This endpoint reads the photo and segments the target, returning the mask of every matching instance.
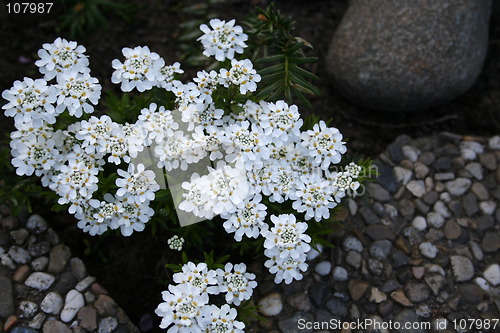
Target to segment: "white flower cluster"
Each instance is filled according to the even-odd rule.
[[[211,56],[215,56],[216,60],[223,62],[226,58],[230,60],[234,58],[234,54],[237,53],[241,54],[246,46],[245,42],[248,38],[240,26],[235,26],[235,21],[234,19],[228,22],[223,21],[219,19],[213,19],[209,21],[210,27],[204,24],[200,25],[200,29],[204,34],[197,39],[202,43],[204,50],[203,54],[208,57]]]
[[[180,69],[180,64],[177,62],[172,65],[165,65],[165,61],[156,52],[151,52],[147,46],[138,46],[133,49],[129,48],[123,48],[122,53],[125,57],[125,61],[123,63],[116,59],[112,61],[112,66],[115,70],[112,75],[112,82],[116,84],[121,83],[121,89],[126,92],[132,91],[135,87],[140,93],[151,89],[155,86],[170,90],[175,81],[174,78],[175,73],[182,74],[184,70]]]
[[[178,251],[181,251],[183,247],[184,242],[185,242],[184,238],[174,235],[174,236],[169,239],[168,239],[167,243],[168,243],[170,249]]]
[[[246,265],[227,263],[223,269],[209,270],[206,263],[195,264],[191,261],[182,266],[182,272],[174,274],[173,279],[177,285],[169,285],[168,290],[162,293],[163,303],[159,304],[155,312],[158,316],[162,317],[160,328],[169,328],[167,332],[226,332],[243,333],[244,324],[236,320],[237,311],[229,304],[240,305],[242,301],[249,300],[253,293],[253,289],[257,286],[254,274],[246,272]],[[219,307],[209,303],[209,295],[218,295],[224,293],[226,303]]]
[[[208,121],[201,122],[202,130],[194,132],[199,136],[191,135],[198,144],[184,144],[181,152],[185,154],[189,147],[205,147],[205,154],[192,154],[198,157],[209,155],[218,166],[204,175],[193,174],[190,180],[181,184],[184,191],[179,208],[200,218],[210,219],[218,214],[225,220],[224,227],[228,233],[233,233],[235,240],[241,241],[243,237],[272,239],[273,235],[277,237],[278,226],[270,229],[266,221],[267,209],[265,200],[280,203],[291,200],[293,209],[304,215],[306,221],[313,219],[318,222],[330,218],[330,210],[339,204],[341,199],[359,186],[357,180],[361,167],[351,163],[344,172],[330,172],[330,167],[339,163],[346,148],[339,131],[321,122],[310,130],[301,132],[302,121],[297,107],[280,100],[274,103],[262,101],[258,103],[249,100],[240,106],[244,111],[236,115],[222,116],[222,112],[212,114],[217,116]],[[305,254],[309,248],[310,237],[302,233],[308,228],[306,222],[296,222],[293,215],[271,216],[271,221],[284,225],[298,235],[301,244],[289,244],[284,248],[271,248],[271,241],[265,241],[268,246],[265,254],[271,259],[266,263],[271,272],[276,274],[276,281],[289,283],[294,279],[302,278],[301,272],[306,271]],[[180,104],[184,105],[183,120],[192,123],[196,130],[201,126],[195,120],[196,110],[212,109],[206,105],[210,99],[204,98],[203,107],[195,88],[188,88],[189,99],[179,97]],[[209,77],[217,77],[216,72],[211,75],[198,74],[198,79],[208,86]],[[173,156],[171,150],[158,156],[162,161],[167,156]],[[161,145],[156,147],[155,154],[161,149]],[[179,95],[186,94],[186,87]],[[294,255],[282,255],[288,251]],[[275,251],[281,251],[279,256]]]

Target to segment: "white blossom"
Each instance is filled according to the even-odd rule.
[[[241,54],[246,46],[245,42],[248,38],[240,26],[234,25],[235,21],[234,19],[228,22],[222,21],[219,19],[213,19],[209,21],[210,27],[205,24],[200,25],[200,29],[204,34],[197,39],[202,43],[204,50],[203,54],[208,57],[214,55],[217,61],[223,61],[226,59],[233,59],[236,52],[237,53]]]
[[[59,37],[52,44],[48,43],[42,45],[42,49],[38,50],[38,55],[41,59],[35,62],[35,63],[39,68],[40,73],[44,74],[44,78],[47,80],[51,80],[57,75],[66,71],[75,71],[79,73],[90,73],[88,57],[84,53],[86,50],[84,46],[78,45],[73,41],[68,41]]]
[[[150,170],[145,170],[144,165],[140,163],[136,166],[132,163],[130,163],[127,171],[119,169],[116,171],[121,178],[117,178],[115,183],[120,188],[116,191],[118,196],[131,196],[131,200],[137,204],[141,204],[145,202],[154,200],[155,196],[154,192],[158,191],[160,187],[155,180],[155,173]]]
[[[346,152],[345,142],[341,141],[342,137],[338,129],[331,127],[327,127],[325,121],[321,121],[313,126],[313,130],[309,130],[301,133],[302,145],[303,146],[308,149],[310,156],[314,158],[314,162],[316,166],[320,166],[325,171],[330,165],[339,163],[341,159],[341,154]]]
[[[34,80],[30,78],[25,77],[23,81],[16,80],[11,89],[3,91],[2,97],[9,102],[2,107],[5,111],[5,115],[9,117],[13,117],[17,126],[24,124],[29,124],[33,123],[34,126],[42,126],[44,121],[50,124],[54,124],[58,114],[53,104],[57,98],[57,88],[47,85],[47,81],[43,79],[38,79]]]
[[[80,118],[84,113],[91,113],[95,110],[92,104],[97,104],[101,94],[101,86],[96,78],[91,77],[89,73],[79,73],[75,70],[62,72],[57,78],[58,85],[57,83],[58,94],[56,110],[61,114],[66,108],[70,115]]]
[[[177,251],[182,251],[182,248],[185,241],[184,238],[175,235],[170,238],[169,238],[167,242],[169,246],[170,249]]]
[[[234,237],[236,241],[241,241],[243,235],[244,235],[250,238],[257,238],[263,230],[267,229],[268,226],[265,222],[265,218],[267,214],[267,207],[261,203],[262,197],[259,193],[250,201],[245,201],[238,205],[236,212],[229,214],[223,214],[222,217],[227,220],[223,225],[225,229],[228,233],[234,233]]]
[[[220,292],[225,293],[225,299],[228,304],[240,305],[242,301],[250,299],[253,293],[253,289],[257,286],[257,282],[254,281],[256,275],[246,272],[246,265],[242,263],[234,265],[228,262],[223,269],[217,269],[217,278],[220,288]]]
[[[157,53],[151,52],[147,46],[138,46],[133,49],[124,47],[121,52],[125,56],[125,60],[122,64],[117,58],[112,61],[112,66],[115,70],[112,75],[111,81],[116,84],[121,84],[122,91],[127,92],[131,91],[135,88],[140,92],[152,89],[152,87],[157,85],[158,79],[162,80],[166,79],[160,72],[164,65],[164,62]]]

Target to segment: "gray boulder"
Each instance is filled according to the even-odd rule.
[[[328,54],[328,70],[333,76],[337,89],[354,102],[367,108],[388,111],[412,111],[430,108],[447,102],[463,93],[473,85],[480,73],[485,59],[488,43],[488,29],[492,4],[490,0],[352,0],[333,37]]]

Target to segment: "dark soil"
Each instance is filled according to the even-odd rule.
[[[348,0],[275,1],[277,8],[296,19],[296,34],[310,42],[314,47],[307,55],[320,57],[311,70],[321,79],[315,84],[322,90],[322,96],[312,99],[312,109],[301,108],[302,114],[318,114],[324,119],[334,118],[332,125],[338,127],[349,141],[348,146],[351,152],[374,158],[393,140],[402,133],[413,137],[429,136],[442,130],[465,135],[492,136],[500,131],[500,3],[495,0],[490,32],[490,46],[483,72],[474,86],[459,98],[435,109],[411,113],[384,113],[364,109],[338,95],[325,69],[326,56],[330,39],[348,4]],[[72,246],[74,252],[86,260],[90,270],[137,324],[143,314],[152,312],[160,301],[160,293],[169,277],[163,266],[167,262],[165,238],[151,237],[150,230],[125,238],[111,235],[104,239],[91,238],[92,244],[99,244],[91,256],[84,255],[84,239],[90,239],[74,226],[73,218],[64,214],[51,215],[40,206],[38,212],[47,217],[62,234],[63,241]],[[182,33],[179,24],[194,18],[180,10],[197,1],[187,0],[156,1],[152,0],[136,0],[128,2],[140,5],[142,9],[136,13],[132,22],[126,22],[113,12],[109,13],[109,24],[82,38],[76,40],[87,48],[93,75],[98,77],[104,89],[117,89],[110,83],[112,59],[121,58],[121,48],[146,45],[166,59],[166,63],[178,61],[181,55],[178,38]],[[69,10],[59,1],[55,1],[52,15],[18,14],[8,14],[3,1],[0,11],[0,91],[10,88],[13,82],[26,76],[34,78],[40,77],[34,62],[37,58],[36,53],[43,43],[51,42],[58,36],[73,40],[67,30],[58,31],[58,17]],[[239,19],[248,14],[255,5],[265,5],[270,1],[248,0],[228,0],[214,6],[212,11],[221,19]],[[13,128],[13,120],[5,118],[2,113],[0,123],[2,134],[8,134]],[[2,144],[6,145],[8,141],[6,137],[2,137]]]

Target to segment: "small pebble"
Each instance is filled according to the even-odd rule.
[[[266,316],[277,316],[282,311],[283,307],[282,299],[281,294],[277,293],[272,293],[259,300],[257,304],[257,307],[262,314]]]
[[[435,258],[438,252],[438,250],[436,246],[431,243],[427,242],[424,242],[419,245],[420,252],[423,253],[421,254],[428,258]]]
[[[332,265],[331,262],[327,261],[322,261],[315,266],[315,269],[316,273],[322,276],[325,276],[329,274],[331,270]]]
[[[496,286],[500,284],[500,265],[498,264],[493,264],[489,266],[488,266],[484,272],[483,273],[484,278],[493,286]]]

